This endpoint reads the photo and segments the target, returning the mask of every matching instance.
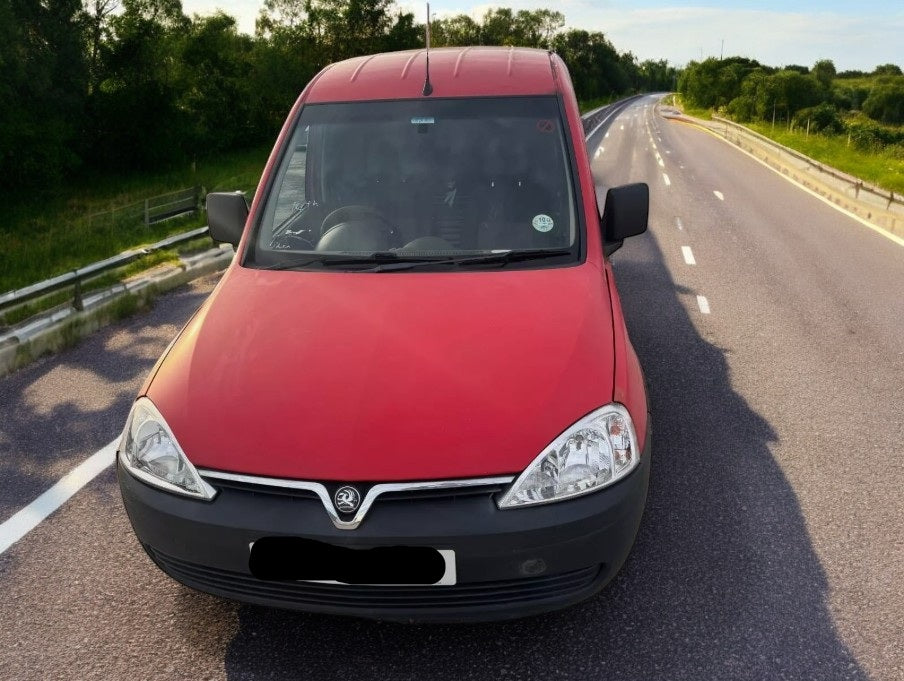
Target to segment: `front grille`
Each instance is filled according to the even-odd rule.
[[[484,496],[497,495],[509,486],[502,483],[488,483],[480,485],[424,489],[412,489],[385,491],[377,497],[376,504],[391,501],[406,501],[427,499],[434,500],[452,500],[463,497]],[[264,482],[225,479],[206,474],[203,479],[214,487],[261,495],[288,496],[298,498],[319,499],[317,493],[309,489],[269,485]],[[363,483],[351,482],[364,495],[369,488],[376,483],[367,482]],[[328,482],[322,483],[327,490],[329,496],[332,496],[330,486],[335,487],[340,483]]]
[[[205,481],[216,488],[220,488],[256,494],[287,496],[298,498],[320,499],[314,490],[286,487],[280,487],[263,484],[201,476],[205,477]]]
[[[371,586],[326,584],[303,582],[275,582],[259,580],[250,575],[198,565],[168,556],[147,546],[151,556],[165,571],[176,579],[190,586],[239,599],[250,597],[302,607],[307,606],[361,607],[388,610],[413,610],[448,607],[466,607],[475,608],[554,598],[566,598],[589,587],[600,573],[602,566],[594,566],[558,575],[445,586]]]

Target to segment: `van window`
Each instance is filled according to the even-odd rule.
[[[529,251],[559,251],[566,261],[577,259],[579,231],[567,142],[555,96],[314,104],[305,106],[276,176],[245,265],[278,266],[282,263],[321,264],[332,256],[342,255],[341,266],[378,253],[388,258],[480,261],[474,255]],[[518,258],[519,266],[531,266],[531,257]]]

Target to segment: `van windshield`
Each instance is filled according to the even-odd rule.
[[[578,261],[580,233],[567,142],[555,96],[311,104],[305,106],[277,172],[244,265],[277,269],[332,267],[386,271],[419,267],[476,266],[501,263],[519,267],[537,267]]]

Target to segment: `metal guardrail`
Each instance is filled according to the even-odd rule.
[[[83,309],[82,300],[82,286],[85,281],[122,266],[151,253],[204,236],[209,232],[208,227],[204,226],[186,232],[171,236],[146,247],[126,251],[112,257],[20,289],[13,290],[0,295],[0,312],[69,287],[73,287],[73,307],[77,310]]]
[[[860,192],[866,192],[885,202],[887,211],[894,204],[904,207],[904,195],[897,194],[893,191],[884,190],[855,177],[823,164],[797,151],[784,146],[765,136],[733,121],[713,115],[712,120],[725,126],[725,137],[728,138],[728,128],[730,127],[737,132],[754,137],[760,142],[794,158],[806,164],[810,168],[835,180],[849,184],[854,193],[855,198],[859,198]]]
[[[607,118],[610,113],[617,109],[625,107],[629,103],[644,96],[643,94],[638,94],[622,99],[591,111],[582,116],[582,120],[585,137],[589,136],[601,122]]]

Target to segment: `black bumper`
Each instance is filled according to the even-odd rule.
[[[491,493],[442,498],[402,499],[375,504],[357,530],[339,530],[331,523],[319,499],[257,492],[211,483],[220,490],[212,503],[183,498],[146,485],[117,465],[123,501],[136,534],[153,561],[171,577],[193,588],[235,600],[269,606],[382,619],[429,621],[490,620],[524,616],[571,605],[595,594],[619,571],[633,543],[645,505],[650,469],[650,433],[639,465],[627,478],[606,489],[573,500],[529,508],[499,511]],[[250,543],[268,536],[298,536],[353,548],[401,545],[455,550],[457,581],[454,586],[364,586],[256,579],[249,569]]]

